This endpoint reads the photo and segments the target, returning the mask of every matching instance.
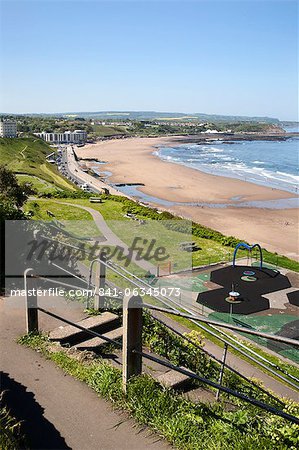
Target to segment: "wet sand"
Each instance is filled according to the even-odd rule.
[[[108,163],[102,166],[104,170],[110,171],[112,175],[109,180],[116,183],[141,183],[145,185],[138,190],[154,197],[173,202],[234,203],[235,196],[244,201],[257,201],[283,199],[295,197],[288,192],[270,188],[239,180],[205,173],[181,165],[160,160],[158,156],[154,155],[155,147],[183,143],[184,138],[175,138],[136,138],[111,140],[85,146],[76,150],[77,155],[81,158],[94,158]],[[256,208],[214,208],[180,205],[173,205],[163,208],[220,231],[227,235],[232,235],[250,242],[257,242],[269,250],[277,252],[299,260],[298,223],[298,209],[273,210]]]

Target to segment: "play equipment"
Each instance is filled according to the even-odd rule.
[[[254,276],[255,274],[255,272],[254,271],[246,270],[243,272],[243,275],[248,276]]]
[[[225,300],[230,303],[235,303],[239,301],[240,301],[240,293],[236,291],[233,291],[229,292],[229,295]]]
[[[257,281],[257,278],[252,276],[243,276],[242,275],[241,280],[249,282],[252,282]]]
[[[243,242],[239,243],[238,243],[235,248],[233,258],[233,267],[237,266],[236,265],[236,258],[237,252],[239,248],[243,248],[247,249],[250,253],[250,255],[252,251],[256,246],[259,250],[260,256],[260,269],[264,268],[263,267],[263,263],[262,250],[260,245],[258,244],[254,244],[251,246]]]
[[[229,296],[225,298],[225,300],[228,304],[229,302],[229,313],[232,318],[233,310],[233,304],[236,304],[241,303],[240,294],[239,292],[235,291],[231,291],[230,293],[229,291]]]

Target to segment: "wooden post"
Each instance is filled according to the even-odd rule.
[[[224,345],[224,349],[222,357],[222,362],[219,377],[218,383],[221,387],[222,383],[223,377],[225,365],[227,353],[228,348],[228,344],[226,342]],[[216,399],[218,402],[220,395],[220,391],[218,388],[216,395]]]
[[[37,297],[37,293],[32,291],[35,289],[36,291],[35,275],[33,269],[30,268],[25,270],[24,275],[24,287],[26,294],[26,329],[27,333],[34,332],[38,332],[38,320]]]
[[[141,308],[142,301],[140,296],[125,296],[123,302],[123,390],[126,394],[127,384],[128,380],[133,376],[140,375],[142,371],[142,355],[133,351],[142,352],[142,306]]]
[[[106,255],[104,252],[100,254],[100,260],[96,267],[95,282],[96,289],[95,292],[95,296],[94,309],[97,310],[104,308],[105,296],[106,295],[100,294],[101,290],[105,291],[106,277],[106,265],[102,263],[106,263]]]

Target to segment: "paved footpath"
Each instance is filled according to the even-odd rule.
[[[114,410],[110,403],[97,396],[90,388],[83,383],[65,374],[51,362],[47,360],[35,351],[24,347],[16,343],[16,338],[25,333],[25,311],[23,299],[18,307],[12,307],[14,300],[0,299],[0,365],[3,373],[1,377],[1,389],[8,389],[3,399],[8,402],[13,413],[20,419],[25,419],[24,430],[29,438],[31,449],[39,449],[110,450],[164,450],[172,448],[148,429],[141,430],[139,426],[125,414]],[[41,320],[40,325],[42,329],[51,329],[62,323],[40,313]],[[82,309],[75,305],[70,305],[67,316],[72,320],[78,320],[82,318]],[[56,312],[61,313],[58,306]]]

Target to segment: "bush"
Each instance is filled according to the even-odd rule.
[[[63,190],[56,190],[56,191],[44,193],[41,193],[37,196],[40,198],[56,198],[77,199],[84,199],[89,198],[95,195],[94,193],[87,192],[80,190],[75,191]]]

